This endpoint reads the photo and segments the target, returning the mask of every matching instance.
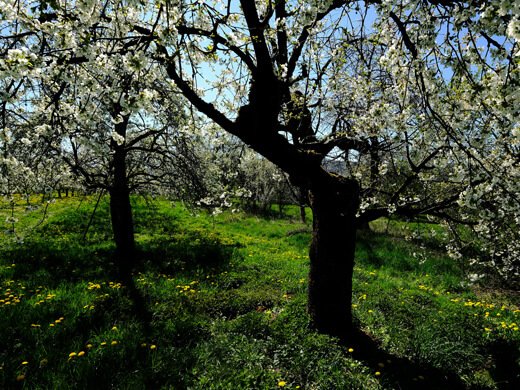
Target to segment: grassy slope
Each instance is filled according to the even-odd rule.
[[[37,227],[42,211],[17,208],[19,234],[24,236],[24,244],[13,243],[13,235],[0,232],[4,243],[0,249],[0,388],[118,388],[271,389],[278,388],[335,389],[371,389],[409,387],[427,388],[430,378],[416,367],[434,368],[455,374],[469,388],[505,388],[519,370],[520,312],[511,295],[479,293],[461,285],[458,267],[438,253],[429,252],[401,239],[378,234],[360,237],[354,283],[354,313],[362,329],[382,346],[385,353],[411,363],[409,371],[394,371],[390,356],[357,361],[359,351],[348,351],[355,344],[342,346],[330,338],[312,332],[305,312],[308,233],[287,234],[306,227],[291,218],[265,219],[228,212],[213,218],[203,213],[194,215],[165,201],[148,202],[134,198],[137,236],[143,265],[135,279],[135,286],[121,286],[114,277],[106,199],[102,200],[85,240],[83,235],[96,199],[63,199],[49,206],[48,219]],[[0,220],[4,221],[8,210],[4,210]]]

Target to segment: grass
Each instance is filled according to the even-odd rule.
[[[353,340],[343,343],[312,331],[305,309],[309,235],[298,221],[298,209],[288,208],[285,218],[263,218],[253,215],[225,213],[215,217],[200,213],[191,213],[182,206],[162,200],[133,199],[140,266],[134,277],[134,285],[122,285],[116,278],[108,213],[108,199],[103,198],[85,235],[96,198],[64,198],[48,205],[44,222],[40,223],[43,209],[26,209],[23,201],[16,203],[16,233],[10,232],[11,224],[0,227],[2,238],[0,250],[0,388],[101,388],[136,389],[146,388],[199,389],[350,389],[435,388],[434,376],[440,373],[453,376],[462,387],[478,389],[516,388],[520,366],[520,312],[515,295],[465,285],[458,265],[438,251],[405,240],[397,234],[360,234],[354,280],[353,308],[356,321],[365,334],[381,347],[367,358]],[[3,222],[12,210],[8,207],[0,211]]]

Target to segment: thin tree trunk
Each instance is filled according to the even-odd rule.
[[[303,224],[306,224],[306,214],[305,205],[301,205],[299,206],[300,212],[300,219]]]
[[[352,280],[356,239],[356,222],[355,215],[359,201],[358,186],[353,182],[329,182],[314,186],[310,191],[310,202],[313,213],[313,235],[310,250],[310,267],[308,297],[308,310],[313,324],[318,331],[335,336],[344,337],[352,331],[352,313],[351,309],[352,293]]]

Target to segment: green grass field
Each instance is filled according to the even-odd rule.
[[[306,311],[306,279],[308,268],[309,227],[298,222],[296,209],[289,208],[286,217],[271,219],[231,212],[213,217],[203,212],[190,212],[180,205],[163,200],[133,199],[140,266],[132,285],[120,284],[111,257],[113,249],[108,211],[108,199],[102,199],[86,233],[96,199],[75,197],[57,200],[44,211],[44,207],[28,210],[22,201],[15,208],[15,233],[7,220],[12,211],[5,203],[1,211],[0,284],[0,388],[53,389],[111,388],[122,389],[377,389],[436,388],[442,381],[444,388],[513,389],[520,384],[520,299],[511,292],[472,287],[463,282],[459,265],[433,249],[426,249],[395,234],[360,234],[354,278],[353,308],[356,321],[367,337],[368,344],[353,340],[343,343],[312,331]]]

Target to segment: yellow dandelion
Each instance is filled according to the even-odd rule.
[[[35,323],[31,324],[31,327],[36,328],[38,328],[42,325],[38,324],[33,324]]]
[[[76,352],[72,352],[69,354],[69,358],[72,358],[78,355],[77,354]]]
[[[111,330],[113,331],[117,331],[119,329],[115,326],[113,326]]]
[[[103,346],[107,345],[107,342],[101,342],[101,344],[99,345]]]
[[[141,347],[146,347],[147,345],[147,343],[141,343]]]
[[[281,380],[281,381],[278,382],[278,386],[280,387],[284,387],[286,386],[286,382]]]
[[[81,352],[78,352],[77,356],[80,357],[85,355],[85,352],[83,351],[79,351]]]
[[[348,352],[351,353],[355,352],[354,351],[354,349],[352,348],[348,348]]]
[[[115,340],[114,339],[111,343],[112,347],[113,346],[118,344],[118,341]]]
[[[93,345],[89,343],[89,344],[86,345],[86,348],[89,349],[93,348]]]
[[[150,349],[152,350],[156,349],[156,345],[155,344],[151,344],[153,345],[150,345]]]
[[[24,365],[28,365],[30,363],[28,361],[24,361],[20,364]]]
[[[377,371],[375,372],[375,376],[380,376],[381,374],[381,372]]]

